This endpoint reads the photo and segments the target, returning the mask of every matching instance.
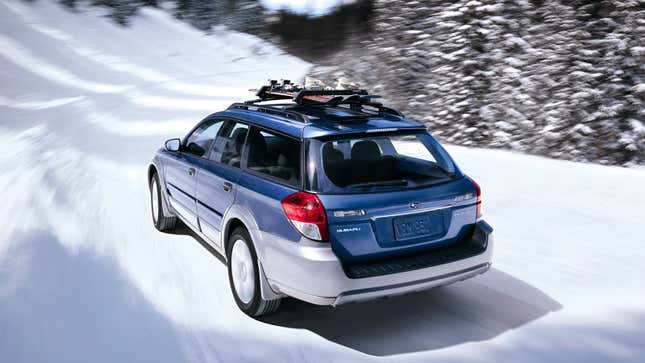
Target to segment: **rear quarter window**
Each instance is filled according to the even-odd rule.
[[[301,141],[275,133],[269,131],[261,130],[256,127],[252,127],[247,140],[248,150],[247,169],[252,172],[270,177],[295,187],[301,187]]]

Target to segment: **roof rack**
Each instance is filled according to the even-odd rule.
[[[369,95],[365,89],[344,89],[314,88],[305,88],[299,85],[293,83],[289,80],[283,80],[280,82],[276,80],[269,80],[269,84],[261,87],[257,92],[258,99],[244,102],[244,104],[248,105],[266,101],[279,100],[290,100],[298,105],[303,105],[334,106],[346,104],[354,111],[361,111],[363,106],[369,106],[377,109],[379,113],[385,113],[401,117],[404,115],[397,110],[381,105],[383,104],[372,100],[382,97],[377,95]]]
[[[291,112],[287,110],[281,108],[275,107],[268,105],[253,105],[255,104],[244,102],[246,103],[234,103],[227,108],[230,109],[234,109],[253,110],[269,114],[281,116],[287,118],[306,123],[310,121],[306,116],[296,112]]]

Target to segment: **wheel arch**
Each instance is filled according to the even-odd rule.
[[[148,167],[147,178],[148,184],[150,184],[152,180],[153,175],[156,173],[158,174],[159,173],[157,168],[155,164],[154,163],[150,163]]]
[[[260,291],[263,298],[267,300],[276,299],[285,296],[274,291],[270,286],[267,280],[263,265],[263,259],[261,256],[262,251],[259,247],[257,242],[259,237],[255,232],[257,232],[257,228],[248,228],[253,225],[244,221],[242,217],[233,211],[233,215],[227,219],[222,232],[222,245],[225,256],[228,262],[229,255],[228,257],[229,239],[233,232],[238,228],[244,228],[248,233],[252,240],[251,242],[256,252],[257,262],[259,271],[258,271],[260,282]],[[228,214],[232,214],[230,210]]]
[[[233,232],[238,228],[244,228],[250,235],[251,233],[249,229],[242,220],[237,217],[231,217],[227,222],[224,229],[223,233],[223,237],[222,244],[224,253],[227,254],[226,258],[228,259],[228,246],[229,240]],[[250,242],[254,243],[253,241]]]
[[[154,175],[158,175],[159,181],[159,187],[161,190],[161,197],[162,195],[161,201],[162,207],[165,213],[169,215],[175,216],[176,214],[169,206],[168,196],[166,192],[166,188],[164,179],[160,168],[156,165],[154,161],[148,165],[147,176],[147,181],[149,188],[151,183]]]

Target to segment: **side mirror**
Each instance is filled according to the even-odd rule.
[[[165,142],[165,148],[168,152],[169,151],[175,152],[179,150],[181,142],[179,138],[172,138],[174,139],[170,139]]]

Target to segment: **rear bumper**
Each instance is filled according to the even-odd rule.
[[[490,268],[493,250],[493,238],[492,229],[485,221],[479,221],[471,239],[462,243],[477,245],[481,247],[475,255],[471,254],[464,258],[442,263],[430,261],[427,266],[367,277],[355,278],[350,277],[328,245],[304,241],[300,243],[281,243],[275,248],[267,248],[266,262],[262,264],[268,268],[267,279],[271,288],[279,293],[288,295],[318,305],[337,305],[403,294],[449,284],[470,278],[485,272]]]
[[[335,298],[332,304],[334,306],[351,302],[355,302],[374,299],[388,296],[392,296],[429,289],[435,287],[449,284],[470,278],[487,271],[490,267],[490,263],[483,263],[483,264],[437,276],[429,277],[425,279],[412,281],[385,286],[381,286],[370,288],[344,292]]]

